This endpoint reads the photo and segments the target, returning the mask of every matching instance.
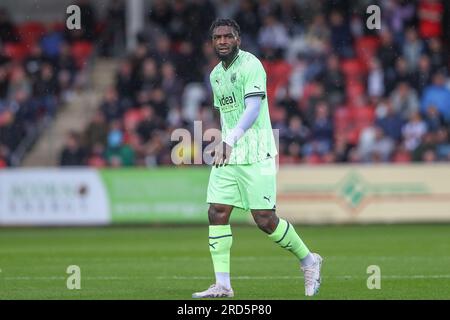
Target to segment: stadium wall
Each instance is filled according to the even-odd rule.
[[[181,167],[175,168],[102,170],[86,169],[12,169],[0,171],[0,226],[79,225],[98,225],[152,223],[157,224],[207,224],[207,206],[205,200],[209,169],[202,167],[192,168]],[[279,168],[278,179],[277,212],[294,223],[317,224],[372,223],[450,222],[450,165],[418,165],[344,166],[305,166],[285,167]],[[251,215],[241,210],[232,215],[232,222],[251,223]]]

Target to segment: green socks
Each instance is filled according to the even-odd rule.
[[[300,260],[301,260],[308,256],[310,252],[306,245],[305,245],[296,232],[293,226],[287,221],[280,218],[278,225],[274,232],[267,236],[280,246],[285,249],[291,252]]]
[[[230,225],[209,225],[209,247],[211,254],[213,262],[214,268],[215,273],[230,273],[230,251],[232,244],[232,234]]]

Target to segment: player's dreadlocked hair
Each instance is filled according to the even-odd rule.
[[[240,28],[236,21],[232,19],[224,19],[218,18],[220,19],[216,19],[211,25],[210,30],[210,34],[211,36],[213,32],[216,27],[223,26],[229,26],[233,28],[234,28],[238,35],[239,37],[240,35]]]

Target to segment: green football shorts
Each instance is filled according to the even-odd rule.
[[[247,210],[252,209],[275,209],[276,199],[276,166],[274,158],[269,158],[259,162],[248,164],[231,164],[217,168],[213,165],[210,175],[207,193],[207,203],[213,203],[230,205]]]

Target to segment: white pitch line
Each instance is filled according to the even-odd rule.
[[[450,274],[445,274],[441,275],[389,275],[381,276],[382,279],[450,279]],[[301,279],[304,277],[298,276],[237,276],[232,278],[236,280],[282,280]],[[211,277],[201,276],[195,276],[191,277],[183,276],[174,276],[172,277],[157,277],[157,279],[162,280],[206,280],[211,279]],[[356,276],[344,275],[342,276],[322,276],[322,278],[337,279],[367,279],[367,276]]]
[[[394,279],[392,280],[401,279],[450,279],[450,274],[438,274],[436,275],[385,275],[380,277],[383,279]],[[236,276],[231,278],[235,280],[284,280],[303,279],[303,276]],[[59,276],[47,277],[35,277],[19,276],[17,277],[0,277],[0,280],[13,281],[22,281],[45,280],[65,280],[68,278]],[[212,278],[208,276],[160,276],[155,278],[158,280],[208,280]],[[152,278],[138,277],[83,277],[83,279],[88,280],[143,280],[150,279]],[[354,279],[367,279],[367,276],[359,276],[343,275],[341,276],[322,276],[322,278],[329,279],[345,280]]]
[[[324,256],[325,259],[340,260],[356,259],[373,260],[404,260],[427,259],[450,259],[450,256],[393,256]],[[266,256],[262,255],[260,256],[251,256],[235,257],[231,257],[232,260],[292,260],[292,257],[288,256]],[[172,257],[165,256],[157,258],[153,260],[158,261],[174,260],[181,261],[209,260],[211,260],[211,257],[190,257],[186,256],[178,257]]]
[[[0,281],[3,280],[12,281],[23,280],[27,281],[34,280],[65,280],[68,278],[59,276],[43,277],[37,277],[23,276],[19,276],[17,277],[0,277]],[[82,277],[83,280],[129,280],[133,278],[127,277]]]

